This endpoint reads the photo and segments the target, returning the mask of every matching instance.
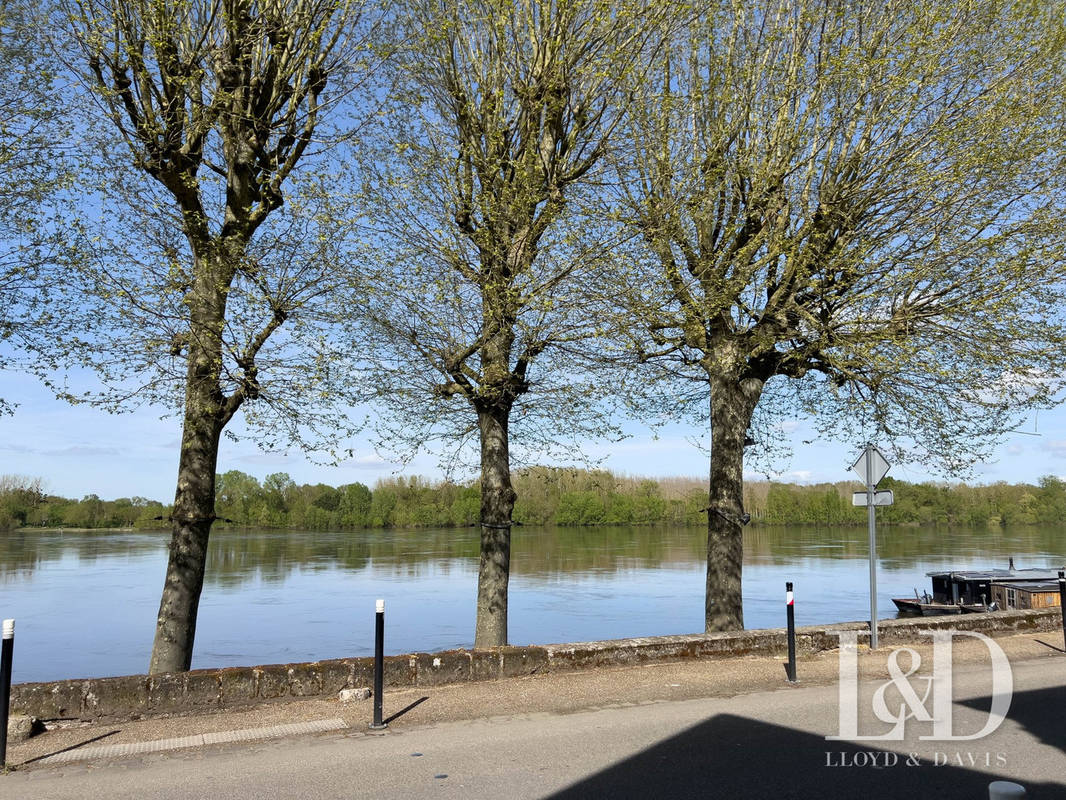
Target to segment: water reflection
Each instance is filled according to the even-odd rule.
[[[21,529],[0,533],[0,581],[29,576],[42,566],[71,558],[90,566],[102,558],[119,557],[151,552],[166,547],[166,535],[156,532],[151,533],[103,530],[95,531],[77,531]]]
[[[391,653],[469,646],[472,640],[478,552],[477,532],[471,528],[456,530],[317,532],[217,530],[212,534],[205,587],[201,602],[194,667],[277,662],[371,654],[373,599],[388,598],[386,648]],[[165,532],[109,531],[80,532],[23,530],[0,535],[0,616],[20,620],[16,681],[142,672],[146,666],[166,562],[168,536]],[[702,630],[705,532],[697,528],[518,528],[513,538],[510,641],[521,644],[694,632]],[[796,583],[798,625],[864,619],[869,611],[866,530],[862,528],[752,528],[745,532],[744,617],[749,628],[782,626],[784,581]],[[881,528],[879,532],[879,616],[894,616],[891,598],[929,585],[924,573],[934,569],[1003,566],[1012,555],[1018,566],[1053,567],[1066,561],[1059,529],[1033,527],[1007,530]]]
[[[439,568],[443,561],[478,559],[478,540],[474,529],[319,532],[263,530],[215,530],[209,546],[207,582],[232,589],[251,581],[282,582],[296,570],[346,570],[358,573],[369,566],[395,577],[416,579]],[[582,528],[518,528],[513,538],[512,575],[538,577],[590,572],[611,573],[702,564],[706,545],[704,531],[698,528],[612,527]],[[907,569],[947,559],[952,567],[979,568],[1015,557],[1021,565],[1030,561],[1062,558],[1062,531],[1045,526],[1007,530],[880,528],[877,553],[883,569]],[[101,560],[134,558],[166,551],[169,535],[164,532],[118,531],[48,531],[25,529],[0,535],[0,581],[25,581],[50,564],[72,559],[89,569]],[[855,559],[867,557],[867,533],[861,528],[759,527],[745,531],[744,554],[746,565],[789,565],[804,559]]]

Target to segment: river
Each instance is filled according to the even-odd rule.
[[[373,654],[374,599],[386,600],[386,653],[434,651],[473,644],[478,545],[474,529],[322,532],[219,530],[212,534],[193,659],[193,668],[305,661]],[[142,673],[146,671],[166,563],[168,535],[161,532],[113,531],[22,530],[0,534],[0,618],[16,618],[14,682]],[[700,632],[703,627],[705,532],[697,528],[516,528],[512,541],[509,638],[512,644],[550,643]],[[783,627],[785,581],[794,582],[798,626],[868,619],[869,612],[866,528],[763,528],[745,530],[744,607],[747,628]],[[1066,540],[1060,528],[1029,527],[1003,530],[881,528],[878,534],[878,606],[881,619],[896,616],[890,598],[929,588],[928,570],[1004,567],[1012,556],[1018,567],[1061,567],[1066,561]]]

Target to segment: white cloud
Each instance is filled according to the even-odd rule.
[[[0,449],[15,453],[27,455],[40,453],[37,449],[26,445],[12,443],[8,443],[0,444]]]
[[[234,456],[232,460],[250,464],[275,465],[288,465],[294,463],[303,463],[295,461],[288,453],[280,452],[251,451]]]
[[[343,462],[340,466],[349,468],[360,469],[372,469],[391,468],[399,465],[384,458],[375,453],[362,456]]]
[[[42,455],[55,456],[93,457],[102,456],[118,456],[123,453],[119,448],[107,446],[75,445],[68,447],[44,451]]]
[[[774,482],[792,483],[805,483],[814,482],[815,474],[813,470],[793,470],[783,472],[773,473],[769,476]],[[751,475],[745,474],[745,480],[765,480],[766,476],[761,474],[755,475]],[[840,480],[844,478],[837,478],[834,480]]]

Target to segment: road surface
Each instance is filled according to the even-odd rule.
[[[1013,662],[1013,699],[1006,719],[992,734],[976,740],[922,741],[932,724],[908,718],[903,741],[837,741],[824,738],[839,733],[839,685],[800,685],[725,697],[647,701],[577,711],[511,714],[489,718],[426,723],[407,727],[396,722],[382,735],[355,726],[343,732],[264,742],[214,746],[129,758],[52,766],[30,765],[0,778],[0,797],[33,800],[102,798],[268,800],[272,798],[566,798],[879,798],[908,799],[986,798],[989,781],[1008,779],[1025,785],[1031,798],[1066,798],[1066,658],[1061,655]],[[954,671],[953,733],[974,734],[988,723],[990,679],[988,664],[958,665]],[[860,732],[879,735],[893,727],[860,712]],[[858,705],[864,709],[883,680],[862,683]],[[903,701],[893,686],[883,695],[888,709],[899,708]]]

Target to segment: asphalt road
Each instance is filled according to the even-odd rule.
[[[393,727],[381,735],[354,728],[346,732],[250,744],[209,747],[126,759],[20,770],[0,778],[0,798],[35,800],[101,798],[223,798],[267,800],[271,798],[649,798],[908,798],[987,798],[990,780],[1011,780],[1025,785],[1031,798],[1066,798],[1066,656],[1013,662],[1013,699],[1006,720],[991,735],[971,741],[924,741],[932,723],[906,720],[904,741],[829,741],[824,737],[838,733],[838,685],[795,686],[728,697],[655,701],[572,712],[531,713]],[[988,722],[990,680],[988,664],[958,665],[954,671],[953,732],[964,736],[978,731]],[[872,712],[860,714],[860,732],[879,733],[891,727],[872,718]],[[864,709],[882,681],[861,684],[859,707]],[[885,696],[887,708],[900,708],[901,697],[890,688]]]

